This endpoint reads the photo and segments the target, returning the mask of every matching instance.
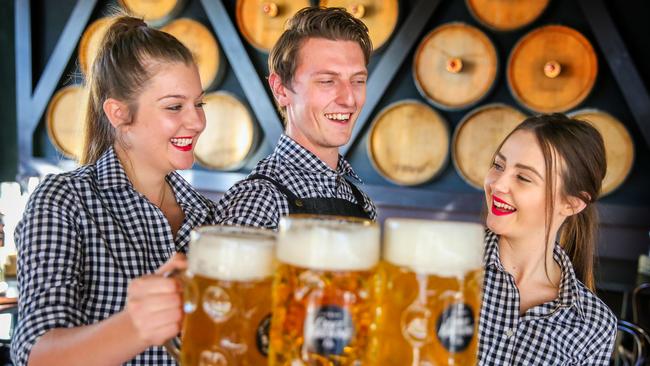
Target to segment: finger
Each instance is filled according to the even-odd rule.
[[[187,260],[185,255],[181,253],[177,253],[173,256],[165,263],[154,272],[157,274],[162,274],[176,270],[183,270],[187,268]]]
[[[130,300],[165,294],[177,294],[181,293],[181,288],[177,281],[171,278],[166,278],[159,275],[147,275],[136,279],[135,279],[130,282],[127,289],[127,295]]]
[[[159,311],[134,319],[134,324],[143,338],[151,339],[157,336],[160,329],[167,327],[173,327],[177,330],[168,336],[170,337],[176,335],[180,329],[180,327],[182,316],[180,309],[168,309]],[[169,337],[166,336],[163,338],[167,339]]]
[[[169,325],[162,326],[154,330],[153,335],[152,344],[159,346],[164,344],[168,340],[178,335],[179,335],[181,328],[179,324],[167,324]]]
[[[155,295],[147,296],[128,302],[129,309],[134,315],[135,317],[142,318],[154,317],[157,312],[169,310],[178,310],[182,309],[182,302],[179,294],[159,294]]]

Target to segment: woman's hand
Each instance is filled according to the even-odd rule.
[[[173,270],[184,270],[187,266],[186,257],[181,254],[176,254],[157,270],[155,274],[143,276],[130,281],[127,291],[127,300],[125,311],[130,319],[137,337],[145,347],[160,345],[180,332],[182,316],[182,289],[177,280],[162,275]]]

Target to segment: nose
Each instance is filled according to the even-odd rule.
[[[503,172],[499,173],[493,174],[488,174],[486,181],[489,187],[493,194],[498,193],[509,193],[510,183],[509,178],[507,174]]]
[[[202,132],[205,128],[206,124],[206,120],[205,113],[203,108],[191,108],[188,112],[188,114],[185,120],[185,127],[193,131],[197,132]]]
[[[351,82],[341,82],[339,86],[337,94],[337,104],[347,107],[355,107],[355,97],[353,88]]]

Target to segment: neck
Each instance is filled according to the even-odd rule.
[[[339,155],[338,152],[338,148],[334,148],[336,149],[330,149],[329,151],[317,152],[310,150],[313,153],[329,167],[333,170],[336,170],[338,166],[338,159]]]
[[[302,135],[301,134],[293,133],[292,129],[290,129],[288,124],[285,134],[293,140],[309,151],[315,155],[329,167],[333,170],[336,170],[338,166],[339,151],[339,147],[327,147],[319,146],[313,143]]]
[[[135,190],[145,196],[150,202],[159,207],[161,206],[167,185],[165,179],[166,174],[160,172],[150,166],[141,163],[129,156],[128,152],[116,144],[114,148],[117,156]]]
[[[561,271],[553,257],[554,242],[555,234],[551,231],[546,248],[539,243],[544,243],[545,235],[543,230],[535,234],[530,233],[524,237],[519,238],[501,236],[499,240],[499,253],[501,261],[504,267],[514,278],[517,284],[536,282],[555,286],[559,285],[559,281],[561,276]]]

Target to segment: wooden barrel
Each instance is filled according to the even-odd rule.
[[[549,3],[549,0],[527,0],[523,1],[519,0],[466,0],[467,7],[474,18],[484,25],[496,31],[511,31],[525,26],[531,23],[541,15]]]
[[[417,101],[405,100],[390,105],[381,111],[373,121],[368,140],[368,154],[374,167],[383,177],[398,185],[417,185],[428,181],[436,176],[444,167],[447,161],[449,144],[449,130],[446,122],[439,113],[427,105]]]
[[[498,63],[496,50],[489,38],[477,28],[458,22],[454,22],[441,25],[429,33],[419,45],[414,56],[413,75],[417,88],[424,97],[437,107],[449,110],[456,110],[468,107],[478,102],[490,91],[496,77]]]
[[[512,107],[502,104],[490,104],[476,108],[468,113],[454,131],[452,146],[452,160],[459,175],[470,185],[482,191],[485,177],[491,165],[494,153],[500,144],[509,133],[527,117],[523,113]]]
[[[250,153],[253,149],[257,133],[255,124],[252,116],[248,109],[240,100],[230,93],[221,91],[207,94],[204,98],[205,105],[204,109],[206,117],[206,127],[199,139],[194,149],[195,157],[200,164],[211,169],[226,170],[232,170],[241,167]]]
[[[162,25],[170,20],[180,13],[185,2],[181,0],[119,0],[120,5],[130,13],[136,16],[141,17],[149,24],[157,27]]]
[[[606,152],[607,170],[606,175],[602,183],[602,191],[601,196],[607,195],[617,189],[626,179],[632,168],[634,160],[634,143],[632,138],[625,126],[617,119],[608,113],[594,109],[582,109],[569,114],[570,117],[591,123],[601,134],[603,138]]]
[[[237,0],[236,5],[236,21],[240,31],[246,40],[255,48],[263,52],[269,52],[284,30],[286,21],[294,15],[298,10],[310,6],[310,0]]]
[[[79,85],[72,85],[60,89],[55,93],[48,106],[46,114],[46,120],[47,132],[50,140],[57,150],[61,152],[66,157],[78,160],[82,153],[84,133],[84,119],[86,111],[87,101],[87,97],[86,89]]]
[[[96,20],[88,26],[81,37],[78,49],[78,55],[79,65],[84,75],[87,75],[102,44],[103,39],[106,32],[110,27],[114,19],[108,17],[104,17]]]
[[[399,13],[399,5],[397,0],[320,0],[319,5],[325,7],[342,7],[357,18],[363,21],[368,28],[370,38],[372,42],[374,50],[380,49],[388,40],[394,31],[397,24]]]
[[[509,59],[507,70],[508,85],[514,98],[524,106],[534,111],[543,113],[556,112],[564,112],[578,105],[587,97],[592,89],[596,79],[598,68],[597,57],[591,44],[582,34],[571,28],[559,25],[550,25],[535,29],[523,37],[512,50]]]
[[[188,18],[178,18],[160,29],[174,36],[186,46],[192,53],[199,70],[202,86],[206,90],[218,84],[223,75],[224,63],[217,41],[210,30],[205,26],[199,22]]]

